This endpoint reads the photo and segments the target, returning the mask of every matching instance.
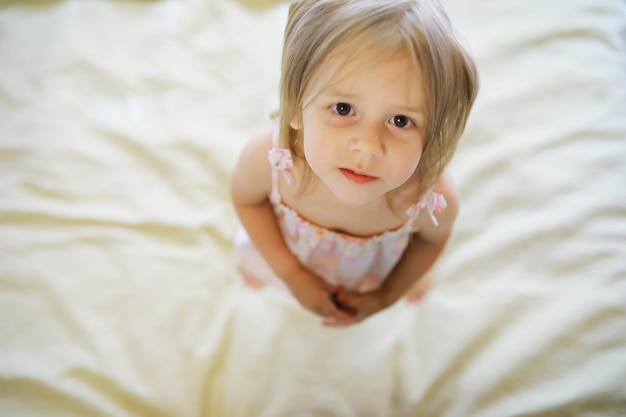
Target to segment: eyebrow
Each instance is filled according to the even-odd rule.
[[[336,88],[330,88],[320,91],[320,95],[325,95],[333,97],[339,97],[351,99],[352,98],[356,98],[359,96],[356,94],[350,93],[340,90]]]

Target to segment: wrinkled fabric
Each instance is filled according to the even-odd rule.
[[[0,2],[0,415],[13,417],[258,416],[430,416],[463,417],[548,416],[616,417],[626,415],[626,218],[626,55],[625,51],[626,5],[622,0],[523,1],[447,0],[443,3],[477,57],[482,88],[450,168],[461,193],[460,213],[447,249],[433,271],[433,286],[422,303],[408,306],[404,301],[358,325],[342,329],[325,328],[290,297],[270,286],[254,291],[240,283],[232,250],[238,222],[227,193],[231,170],[244,143],[268,123],[268,115],[277,109],[280,53],[287,3],[222,0],[150,1],[46,0]]]

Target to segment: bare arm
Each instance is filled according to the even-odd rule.
[[[440,257],[448,241],[459,210],[459,197],[455,186],[446,173],[435,186],[435,191],[444,195],[447,203],[447,208],[436,215],[439,225],[434,225],[425,209],[418,218],[419,231],[412,235],[412,240],[398,263],[394,268],[383,286],[384,294],[384,304],[388,306],[393,304],[400,298],[420,279],[425,275]]]
[[[231,184],[231,196],[236,213],[254,245],[275,273],[284,280],[291,276],[300,266],[299,262],[289,250],[284,241],[271,205],[268,199],[271,189],[271,171],[267,158],[268,152],[271,148],[271,130],[267,130],[252,138],[244,148],[233,173]]]
[[[388,277],[382,287],[369,293],[359,294],[342,292],[339,297],[340,302],[359,311],[359,317],[355,320],[347,321],[339,325],[351,324],[364,319],[375,313],[392,305],[406,293],[417,281],[421,279],[440,257],[451,234],[453,225],[459,209],[459,197],[456,188],[447,174],[443,175],[435,186],[435,191],[444,195],[448,204],[447,208],[436,215],[439,225],[435,226],[432,222],[429,214],[424,210],[419,216],[415,226],[416,232],[412,234],[412,239],[405,252]]]
[[[255,247],[278,277],[284,281],[292,293],[304,307],[328,319],[339,320],[347,320],[352,316],[336,307],[329,297],[336,290],[331,285],[302,266],[296,256],[291,253],[284,240],[271,204],[268,197],[272,188],[271,171],[267,157],[271,144],[272,129],[268,129],[250,140],[243,150],[233,173],[231,185],[231,195],[235,210]]]

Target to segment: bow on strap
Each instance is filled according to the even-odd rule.
[[[434,225],[438,227],[439,223],[435,215],[435,213],[443,210],[447,207],[447,203],[443,195],[435,192],[430,192],[424,200],[420,201],[417,205],[410,207],[407,213],[410,217],[416,218],[423,209],[427,210]]]
[[[288,185],[294,184],[294,180],[290,170],[293,166],[293,162],[292,158],[291,153],[288,149],[282,149],[271,149],[268,153],[268,159],[272,167],[274,167],[283,173],[284,178]]]

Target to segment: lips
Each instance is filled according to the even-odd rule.
[[[366,184],[374,181],[379,178],[365,174],[356,172],[352,170],[345,168],[339,168],[340,171],[344,176],[347,180],[355,184]]]

